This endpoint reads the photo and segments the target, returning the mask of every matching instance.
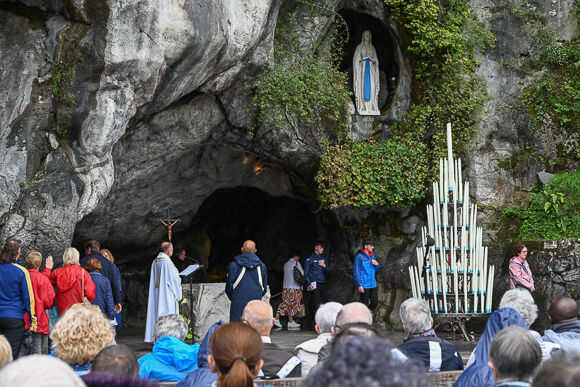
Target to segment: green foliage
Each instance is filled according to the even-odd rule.
[[[516,220],[520,225],[518,239],[553,239],[576,238],[580,236],[580,172],[556,174],[543,189],[538,188],[530,196],[530,201],[527,209],[520,206],[513,206],[503,209],[502,214],[505,218]]]
[[[53,72],[51,83],[51,89],[55,100],[61,103],[71,105],[75,103],[76,99],[75,95],[71,91],[73,86],[75,75],[72,67],[66,63],[60,62],[58,64],[54,65],[52,70]]]
[[[316,134],[323,130],[327,139],[335,141],[344,136],[348,130],[347,121],[347,102],[351,96],[346,83],[347,75],[337,70],[343,42],[342,35],[337,32],[329,40],[318,41],[316,35],[317,30],[311,19],[318,16],[334,19],[340,24],[339,16],[327,5],[316,6],[312,3],[306,1],[310,14],[308,18],[301,17],[297,11],[291,12],[277,24],[275,35],[273,57],[260,80],[253,85],[252,109],[256,112],[257,126],[267,130],[271,129],[278,130],[289,128],[298,140],[317,146]]]
[[[424,154],[425,146],[419,142],[412,145],[399,143],[391,140],[378,141],[372,141],[356,143],[349,141],[339,145],[328,145],[320,160],[320,167],[315,179],[318,184],[318,195],[322,208],[335,208],[348,205],[359,207],[372,205],[387,206],[408,206],[420,200],[424,195],[427,170]]]
[[[470,7],[468,0],[451,0],[444,2],[433,0],[385,0],[396,20],[404,26],[410,38],[409,51],[416,56],[415,77],[417,88],[412,106],[406,116],[402,117],[394,129],[395,137],[399,134],[410,134],[420,141],[432,141],[433,157],[445,156],[446,138],[445,126],[447,122],[452,122],[454,149],[459,152],[468,145],[476,128],[479,114],[487,97],[484,82],[474,74],[479,63],[474,59],[473,51],[477,49],[484,50],[494,44],[494,39],[490,32],[478,21],[477,16]]]
[[[550,23],[550,19],[547,14],[541,12],[535,5],[535,1],[528,0],[518,1],[509,0],[504,2],[496,11],[503,9],[521,23],[522,33],[533,40],[530,58],[520,67],[543,72],[542,75],[524,90],[523,101],[531,116],[535,128],[547,125],[556,130],[564,131],[569,134],[578,132],[580,124],[580,40],[578,34],[570,41],[559,42],[554,28]],[[575,0],[569,17],[580,20],[580,0]]]

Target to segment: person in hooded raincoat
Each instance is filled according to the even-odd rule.
[[[231,301],[230,314],[230,322],[235,321],[240,321],[244,309],[248,302],[252,300],[260,300],[267,291],[267,269],[265,265],[256,254],[256,245],[252,240],[246,240],[241,248],[242,254],[236,257],[229,267],[227,274],[225,292],[228,297]]]
[[[139,376],[141,377],[164,382],[181,381],[191,372],[197,368],[197,355],[200,345],[197,343],[190,345],[184,342],[189,329],[187,324],[180,315],[174,314],[162,316],[158,319],[154,327],[155,343],[153,347],[152,352],[142,357],[138,360],[139,364]]]
[[[453,385],[453,387],[474,387],[495,386],[495,381],[491,369],[488,364],[489,360],[488,356],[490,343],[495,334],[507,327],[512,326],[519,326],[528,329],[526,322],[518,312],[512,308],[507,307],[495,311],[489,318],[487,322],[483,333],[479,340],[475,349],[475,360],[461,375]]]
[[[175,267],[170,258],[173,253],[173,245],[169,242],[163,242],[161,246],[161,251],[153,262],[151,268],[151,272],[146,323],[145,342],[154,342],[154,326],[158,317],[173,314],[179,314],[179,302],[182,298],[182,294],[181,279],[178,271]]]

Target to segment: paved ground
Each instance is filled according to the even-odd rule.
[[[126,345],[136,352],[139,358],[150,352],[152,348],[152,344],[143,342],[144,333],[144,329],[128,328],[124,328],[117,337],[117,343]],[[282,330],[280,331],[272,331],[272,341],[277,344],[282,348],[290,351],[294,350],[295,346],[302,342],[316,337],[316,332],[312,330],[290,331]],[[460,340],[455,342],[465,363],[469,355],[475,346],[475,343]],[[402,331],[389,331],[383,330],[380,332],[396,346],[402,343],[405,336]],[[451,340],[450,335],[444,332],[440,335],[447,340]]]

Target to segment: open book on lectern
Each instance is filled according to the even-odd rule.
[[[181,272],[178,274],[181,276],[187,276],[189,275],[201,267],[201,265],[197,264],[193,264],[195,265],[190,265],[185,269]]]

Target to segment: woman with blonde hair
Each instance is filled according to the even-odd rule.
[[[0,334],[0,369],[1,369],[6,365],[12,361],[12,353],[11,346],[7,339],[6,340],[5,336]]]
[[[55,270],[51,273],[49,278],[52,284],[57,287],[56,298],[57,307],[61,316],[73,305],[82,301],[85,296],[91,302],[95,297],[95,286],[89,274],[86,270],[79,266],[79,259],[80,255],[77,249],[70,247],[65,250],[63,257],[63,267]],[[53,266],[53,260],[49,257],[46,262],[46,267],[51,270]]]
[[[254,387],[253,379],[257,376],[263,364],[261,357],[263,345],[259,333],[253,328],[248,325],[238,322],[231,322],[216,329],[210,339],[210,350],[211,354],[208,355],[208,361],[211,371],[218,374],[218,379],[213,385],[217,387]]]
[[[30,275],[31,283],[34,295],[35,305],[35,309],[37,316],[37,329],[32,334],[32,346],[30,349],[30,354],[48,354],[48,345],[49,321],[46,310],[51,308],[54,302],[55,296],[54,288],[48,278],[50,277],[50,269],[46,269],[41,273],[38,271],[42,263],[42,256],[40,252],[36,251],[31,251],[26,256],[25,260]],[[27,314],[24,317],[26,325],[26,329],[30,329],[30,322]]]
[[[99,307],[85,303],[79,303],[71,306],[64,314],[51,332],[50,337],[53,343],[54,355],[69,364],[79,376],[87,373],[91,366],[91,362],[100,351],[109,345],[114,344],[114,337],[108,321],[102,313]]]

